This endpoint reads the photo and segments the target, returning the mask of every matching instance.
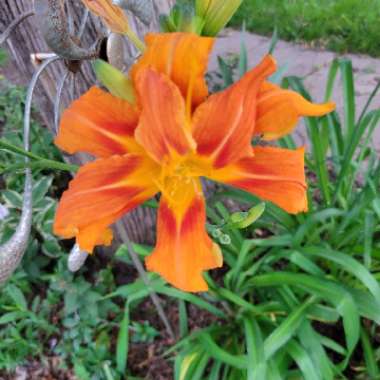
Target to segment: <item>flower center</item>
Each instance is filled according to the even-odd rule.
[[[206,175],[204,168],[200,164],[199,160],[190,155],[185,157],[180,157],[176,159],[172,159],[163,165],[162,166],[160,179],[157,184],[162,193],[170,202],[174,206],[185,203],[193,199],[194,195],[201,192],[201,188],[199,180],[199,177]]]

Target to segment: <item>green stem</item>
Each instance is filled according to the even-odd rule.
[[[79,169],[76,165],[72,165],[50,160],[42,160],[38,161],[35,161],[28,164],[12,164],[14,165],[0,167],[0,174],[5,174],[17,170],[25,169],[27,167],[34,169],[49,169],[65,171],[71,172],[75,172]]]
[[[143,41],[141,41],[139,37],[137,35],[132,29],[129,29],[127,33],[126,31],[125,34],[130,40],[133,44],[140,52],[144,52],[146,47]]]
[[[0,139],[0,147],[13,153],[18,154],[31,159],[36,160],[36,162],[33,162],[28,165],[22,164],[18,164],[12,165],[4,170],[7,171],[17,169],[21,169],[27,167],[43,169],[53,169],[74,172],[78,171],[78,166],[64,163],[57,161],[43,158],[30,152],[25,151],[25,150],[6,141],[4,139]]]
[[[0,139],[0,148],[2,148],[9,151],[32,159],[39,160],[44,159],[30,152],[28,152],[23,149],[8,142],[3,139]]]

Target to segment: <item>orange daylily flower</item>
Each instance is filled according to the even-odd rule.
[[[204,291],[208,289],[201,272],[222,266],[221,248],[208,237],[205,227],[206,219],[205,203],[200,178],[204,177],[243,189],[275,204],[292,214],[307,210],[306,185],[304,170],[304,152],[302,148],[295,151],[271,147],[251,147],[252,136],[258,133],[278,137],[290,132],[300,115],[321,115],[329,112],[334,108],[333,104],[314,105],[290,91],[285,91],[266,82],[266,78],[276,70],[275,60],[267,55],[260,64],[227,90],[208,96],[203,76],[206,70],[208,55],[214,40],[184,33],[151,34],[146,38],[147,50],[140,60],[132,69],[131,74],[136,94],[136,104],[132,104],[94,87],[64,112],[56,144],[68,153],[85,152],[94,155],[96,160],[83,166],[62,197],[57,212],[54,227],[55,233],[65,238],[75,237],[82,250],[89,252],[97,245],[110,243],[112,236],[109,226],[126,213],[160,191],[161,197],[158,214],[157,243],[153,253],[145,260],[148,270],[159,273],[171,284],[185,291]]]

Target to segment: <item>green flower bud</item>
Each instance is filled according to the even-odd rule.
[[[214,229],[213,229],[211,233],[213,237],[213,238],[217,239],[221,237],[222,235],[222,231],[220,229],[216,228]]]
[[[229,235],[225,234],[223,234],[219,239],[220,244],[225,245],[230,245],[231,243],[231,239]]]
[[[229,222],[230,226],[237,228],[242,229],[246,228],[255,222],[261,217],[265,210],[265,203],[260,203],[260,204],[252,208],[247,212],[239,212],[235,213],[230,216],[230,220]]]
[[[135,95],[134,88],[132,82],[129,77],[124,74],[113,66],[102,60],[98,59],[93,65],[94,70],[96,75],[98,79],[113,95],[129,102],[133,104],[135,101]]]

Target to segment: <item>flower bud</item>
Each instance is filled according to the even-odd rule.
[[[135,101],[135,97],[133,85],[129,77],[124,74],[113,66],[102,60],[98,59],[93,65],[94,70],[97,77],[100,82],[109,90],[111,94],[115,96],[125,100],[133,104]]]
[[[247,212],[239,212],[235,213],[230,216],[229,225],[236,228],[242,229],[246,228],[251,225],[255,222],[261,217],[265,210],[265,203],[261,203],[256,206],[252,208]]]
[[[207,36],[216,36],[226,25],[235,13],[241,4],[243,0],[196,0],[196,15],[204,21],[204,26],[202,31],[202,35]]]

